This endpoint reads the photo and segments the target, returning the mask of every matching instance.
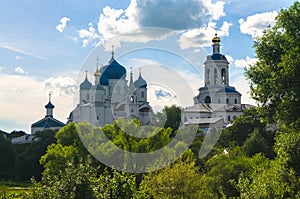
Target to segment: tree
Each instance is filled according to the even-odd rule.
[[[9,178],[13,176],[15,159],[15,155],[12,144],[11,145],[10,140],[6,139],[0,133],[0,178]]]
[[[192,153],[189,149],[189,151],[174,163],[158,171],[150,173],[145,176],[141,186],[138,198],[161,198],[165,199],[172,198],[185,198],[189,199],[200,198],[199,191],[201,187],[200,180],[200,174],[198,173],[198,169],[195,165],[192,157]]]
[[[285,123],[286,124],[297,123],[298,129],[300,126],[300,77],[300,38],[300,2],[296,1],[290,8],[280,11],[279,15],[277,16],[275,25],[266,29],[262,37],[257,40],[254,45],[258,60],[258,62],[250,67],[246,72],[246,76],[250,80],[251,86],[251,96],[260,103],[260,113],[270,122],[275,122],[279,124]]]
[[[46,131],[41,131],[36,133],[36,140],[33,142],[29,144],[18,145],[14,146],[16,151],[15,169],[16,173],[16,178],[19,180],[30,180],[31,177],[34,177],[39,180],[43,171],[43,167],[39,164],[39,161],[42,155],[46,152],[48,145],[55,142],[55,138],[54,137],[55,131],[51,130],[44,130]]]

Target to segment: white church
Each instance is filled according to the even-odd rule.
[[[220,44],[221,40],[217,35],[212,39],[213,45],[212,44],[213,50],[212,55],[208,55],[206,60],[204,63],[205,76],[204,81],[204,87],[199,87],[199,94],[194,97],[194,105],[183,110],[182,116],[181,120],[183,125],[197,124],[201,127],[206,128],[210,126],[214,126],[222,128],[230,123],[233,119],[235,117],[242,115],[243,111],[248,108],[252,107],[252,105],[246,104],[241,104],[241,94],[233,87],[229,85],[229,63],[224,55],[220,54]]]
[[[150,123],[151,119],[152,109],[147,100],[147,83],[143,78],[140,70],[139,76],[136,81],[133,81],[133,75],[131,70],[129,84],[126,78],[127,72],[125,67],[118,63],[114,57],[114,52],[112,49],[112,57],[106,65],[99,68],[98,63],[94,75],[94,85],[88,80],[87,73],[84,80],[80,85],[79,98],[79,102],[75,109],[70,114],[69,119],[68,117],[69,122],[77,122],[86,121],[93,125],[101,126],[112,123],[116,119],[121,118],[125,119],[136,118],[140,120],[143,125]]]

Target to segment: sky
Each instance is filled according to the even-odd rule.
[[[30,125],[44,117],[46,112],[44,107],[48,102],[48,94],[51,93],[51,101],[55,105],[54,117],[65,123],[68,116],[78,102],[78,86],[84,79],[86,69],[90,82],[94,81],[93,76],[97,63],[95,59],[99,57],[99,66],[107,63],[111,56],[112,46],[114,46],[115,56],[119,63],[126,67],[128,73],[132,69],[135,80],[140,70],[144,79],[148,82],[148,99],[154,110],[158,111],[165,105],[177,104],[183,107],[193,106],[193,97],[198,94],[197,89],[204,85],[203,78],[203,64],[206,56],[212,53],[211,40],[216,32],[221,39],[221,53],[225,55],[230,63],[230,85],[234,86],[242,95],[242,103],[256,104],[249,96],[249,85],[244,76],[244,68],[256,62],[253,44],[256,38],[261,36],[263,31],[266,27],[275,23],[275,18],[281,8],[288,8],[295,1],[261,0],[244,1],[240,0],[89,0],[84,1],[66,0],[3,0],[0,9],[0,129],[9,132],[20,130],[30,133]]]

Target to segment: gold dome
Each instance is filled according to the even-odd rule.
[[[95,77],[100,77],[101,76],[101,72],[100,74],[99,70],[97,66],[96,72],[94,74]]]
[[[217,36],[217,33],[216,33],[214,38],[212,40],[213,43],[216,44],[220,44],[221,40],[220,37]]]

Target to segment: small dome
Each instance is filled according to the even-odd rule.
[[[216,36],[218,35],[216,33],[215,36],[212,40],[213,43],[216,44],[220,44],[221,40],[220,37]]]
[[[138,88],[146,88],[147,86],[147,82],[143,79],[141,75],[140,74],[138,78],[134,83],[135,87]]]
[[[84,81],[80,84],[80,90],[90,90],[92,86],[92,85],[87,78],[87,76]]]
[[[49,101],[50,102],[46,105],[45,106],[46,109],[51,108],[52,108],[52,109],[56,107]]]
[[[103,85],[108,85],[109,83],[109,81],[107,77],[103,74],[102,75],[100,78],[100,84]]]
[[[104,75],[109,79],[118,79],[125,78],[126,76],[126,69],[115,60],[113,56],[112,57],[110,61],[109,61],[108,65],[104,66],[103,69],[103,75]]]
[[[100,77],[101,75],[100,70],[99,72],[98,66],[94,74],[95,77]]]

